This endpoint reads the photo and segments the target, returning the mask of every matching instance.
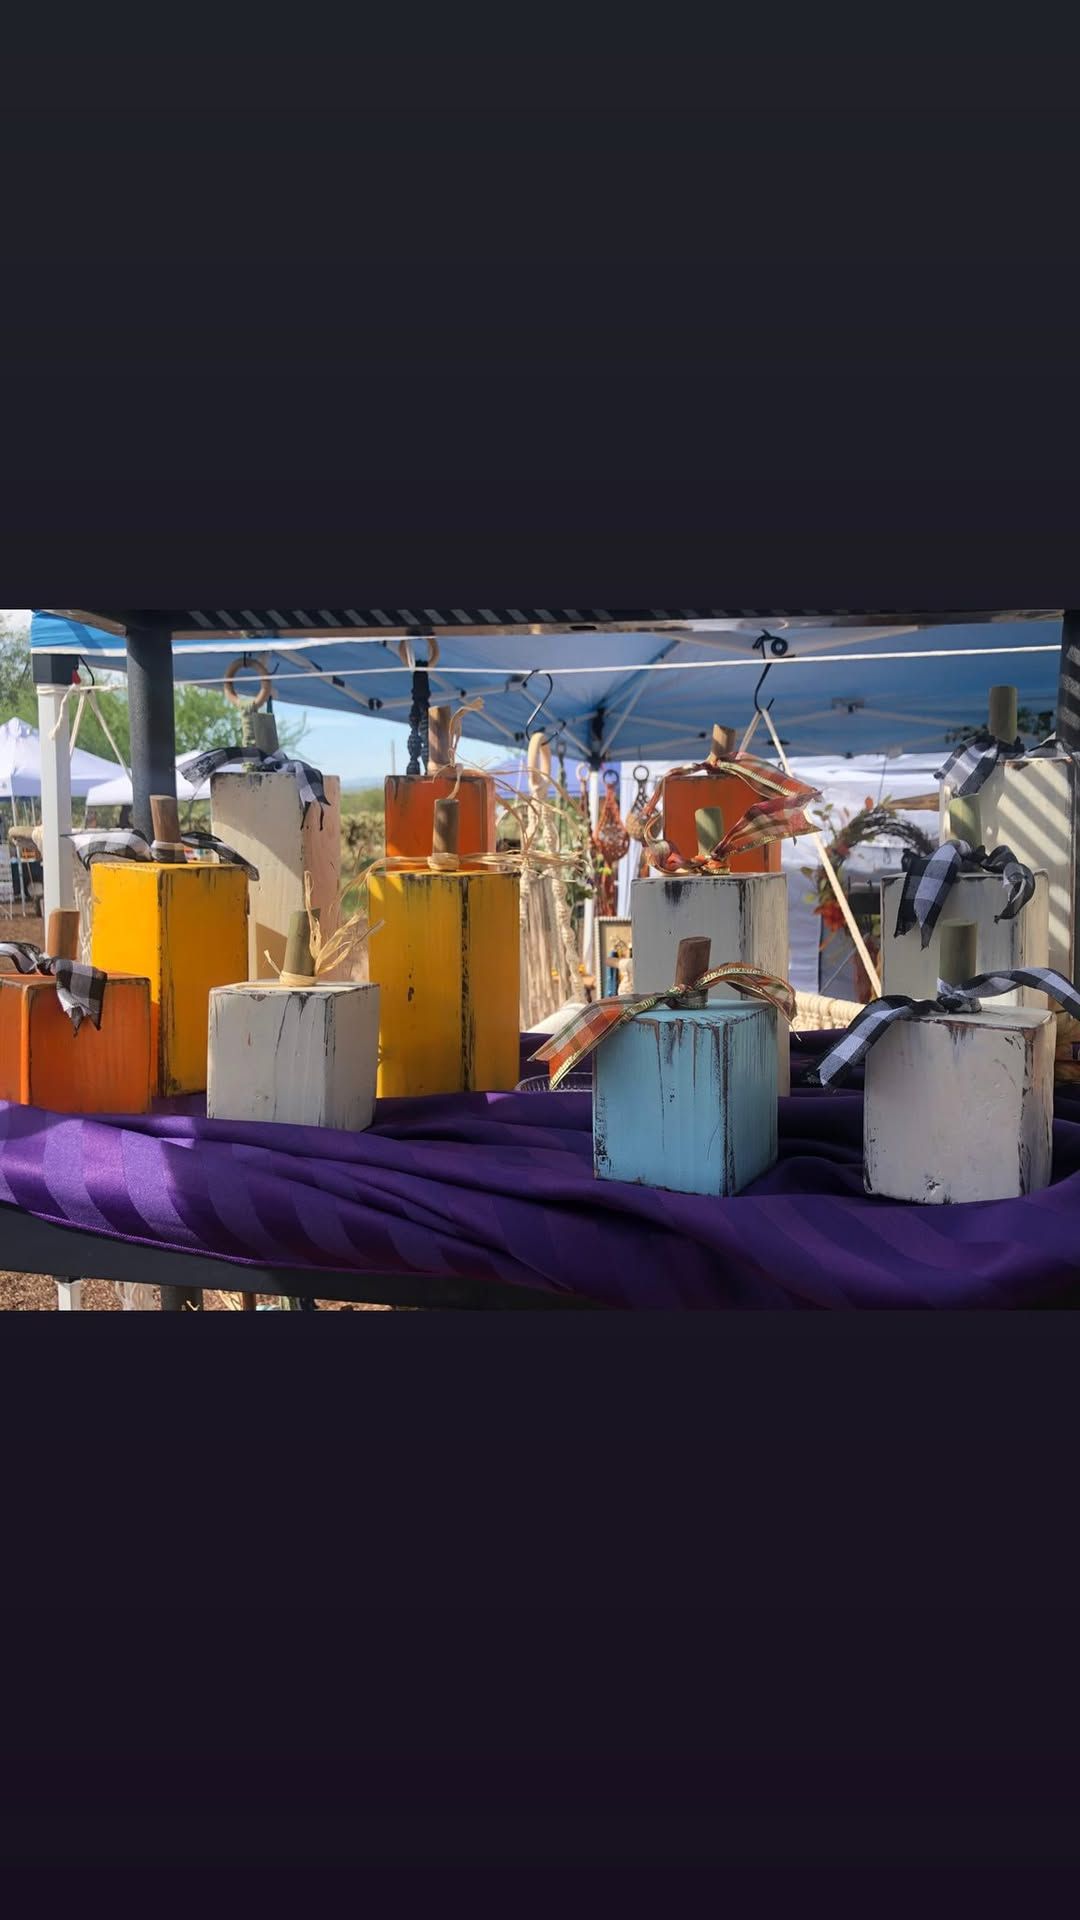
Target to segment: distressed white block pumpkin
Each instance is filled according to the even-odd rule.
[[[786,980],[789,966],[788,891],[785,873],[763,874],[660,876],[633,882],[631,893],[634,993],[652,993],[672,984],[680,940],[692,936],[708,936],[711,942],[711,966],[745,962]],[[777,1013],[779,1092],[790,1092],[788,1023]],[[725,1000],[747,1003],[735,989],[720,984],[709,989],[709,1003]]]
[[[275,977],[266,952],[276,968],[282,967],[291,915],[305,907],[305,874],[312,875],[312,904],[329,924],[340,886],[340,781],[330,775],[323,780],[328,803],[320,821],[320,807],[312,803],[305,817],[298,787],[290,773],[247,771],[218,772],[211,779],[211,831],[258,868],[259,878],[249,885],[249,975],[252,980]],[[359,949],[360,978],[366,978],[366,945]],[[343,977],[338,971],[328,977]]]
[[[210,996],[207,1113],[210,1118],[360,1130],[370,1125],[375,1106],[379,1028],[379,985],[345,982],[291,989],[257,981],[215,989]]]
[[[992,1009],[970,1014],[947,1014],[894,1022],[870,1049],[865,1060],[864,1141],[865,1186],[869,1193],[922,1204],[946,1204],[1014,1198],[1047,1186],[1050,1180],[1056,1024],[1052,1013],[1020,1008]]]
[[[963,874],[953,881],[926,949],[917,924],[899,937],[894,930],[905,879],[894,876],[881,881],[881,956],[883,993],[935,999],[938,979],[947,977],[941,966],[948,953],[962,951],[961,929],[970,928],[969,974],[1048,966],[1048,884],[1046,872],[1037,872],[1034,896],[1012,920],[995,920],[1009,897],[999,878],[989,874]],[[1046,996],[1028,988],[1018,988],[1008,995],[995,996],[995,1007],[1017,1005],[1046,1010]]]
[[[979,837],[989,851],[1006,844],[1028,867],[1045,870],[1048,876],[1049,965],[1080,985],[1080,961],[1075,934],[1077,902],[1077,865],[1080,854],[1080,769],[1071,756],[1060,754],[1000,762],[969,804],[975,810]]]

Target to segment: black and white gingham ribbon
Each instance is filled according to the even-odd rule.
[[[148,860],[152,857],[150,844],[142,833],[135,829],[116,829],[112,830],[78,832],[71,835],[71,840],[77,855],[85,867],[89,868],[93,859],[102,856]]]
[[[257,881],[259,877],[258,869],[237,851],[211,833],[197,830],[183,832],[181,836],[183,845],[201,852],[215,852],[223,863],[241,867],[250,878]]]
[[[982,787],[1001,758],[1011,759],[1025,756],[1026,752],[1022,739],[1018,736],[1012,744],[1000,741],[986,730],[982,730],[966,743],[955,750],[943,767],[938,770],[936,778],[951,785],[953,798],[963,798],[976,794]]]
[[[1033,896],[1035,889],[1035,874],[1006,847],[999,847],[988,855],[984,847],[973,848],[964,840],[951,840],[926,856],[907,849],[901,857],[905,875],[895,923],[896,936],[905,936],[916,924],[920,927],[922,948],[927,948],[951,886],[961,874],[985,873],[999,877],[1007,891],[1005,903],[995,921],[1014,919]]]
[[[185,858],[182,848],[190,847],[199,852],[215,852],[223,863],[241,866],[251,879],[258,881],[258,869],[237,851],[212,834],[194,830],[181,833],[181,844],[150,842],[137,829],[81,832],[70,836],[79,859],[88,868],[96,857],[125,858],[142,861],[151,860],[162,863],[182,864]]]
[[[79,961],[48,956],[30,942],[0,942],[0,957],[11,959],[21,974],[39,973],[52,976],[55,981],[58,999],[77,1033],[84,1018],[89,1018],[95,1027],[100,1028],[107,977],[105,973]]]
[[[328,805],[321,771],[279,749],[269,754],[255,746],[236,745],[208,750],[178,764],[179,769],[193,786],[198,787],[213,773],[236,763],[251,763],[259,772],[283,772],[291,775],[297,784],[305,815],[308,807],[315,802],[320,806],[320,824],[323,810]]]
[[[838,1042],[806,1077],[807,1083],[829,1087],[838,1084],[860,1063],[885,1030],[897,1020],[926,1018],[943,1013],[980,1012],[980,996],[994,997],[1011,991],[1016,985],[1044,992],[1075,1017],[1080,1018],[1080,994],[1073,985],[1053,969],[1019,968],[984,974],[955,987],[939,980],[937,1000],[916,1000],[904,995],[885,996],[872,1002],[859,1013]]]

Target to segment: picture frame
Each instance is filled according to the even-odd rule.
[[[617,965],[618,959],[628,959],[632,962],[632,927],[630,919],[613,916],[597,916],[594,925],[593,948],[593,970],[596,999],[614,997],[619,993],[621,977]],[[632,986],[632,967],[630,981]]]

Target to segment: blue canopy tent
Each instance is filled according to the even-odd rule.
[[[1060,612],[883,624],[870,617],[736,617],[669,619],[655,630],[612,627],[464,630],[431,620],[439,655],[429,671],[431,701],[455,705],[481,697],[483,709],[467,716],[467,734],[509,749],[524,744],[529,719],[546,693],[538,721],[573,760],[679,759],[698,755],[715,721],[743,730],[750,719],[764,662],[772,668],[762,698],[776,701],[772,717],[791,756],[944,751],[951,730],[984,721],[990,685],[1016,684],[1021,707],[1036,715],[1056,709],[1062,629]],[[261,658],[271,671],[274,700],[406,720],[411,696],[411,668],[399,651],[404,635],[418,665],[428,656],[428,640],[404,627],[393,633],[343,631],[311,612],[295,630],[278,626],[173,634],[172,659],[175,680],[219,687],[238,654]],[[125,635],[66,615],[41,610],[33,615],[30,643],[35,654],[79,657],[92,667],[123,670],[127,660]]]

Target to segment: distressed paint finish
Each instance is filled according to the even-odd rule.
[[[58,1000],[54,978],[42,975],[23,976],[0,972],[0,1099],[68,1113],[146,1113],[151,1099],[151,1010],[148,980],[111,974],[105,990],[100,1030],[87,1018],[77,1032]]]
[[[686,1010],[659,1008],[628,1021],[605,1040],[596,1052],[593,1111],[594,1164],[597,1177],[716,1196],[735,1194],[768,1169],[777,1158],[777,1074],[776,1011],[769,1006],[745,1004]]]
[[[1067,755],[1000,762],[972,802],[978,813],[979,838],[990,852],[1000,845],[1010,846],[1020,860],[1032,868],[1046,870],[1049,890],[1049,965],[1080,985],[1080,961],[1075,936],[1080,789],[1077,763]]]
[[[359,1130],[371,1125],[376,1094],[379,1029],[379,987],[370,984],[330,983],[299,990],[252,982],[214,989],[210,997],[207,1117]]]
[[[899,1200],[938,1205],[1014,1198],[1050,1184],[1055,1020],[1049,1012],[1016,1008],[895,1022],[870,1049],[865,1064],[864,1155],[866,1191]]]
[[[509,1090],[517,1083],[519,1067],[519,888],[517,875],[483,872],[390,872],[374,874],[369,883],[371,923],[384,922],[369,940],[371,979],[381,986],[381,1051],[378,1088],[380,1096]]]
[[[664,838],[673,844],[685,858],[696,855],[698,846],[695,814],[700,809],[717,809],[722,816],[724,833],[729,832],[748,809],[762,800],[761,792],[733,774],[668,775],[664,780],[663,808]],[[762,847],[734,856],[730,864],[736,874],[780,874],[781,848],[778,840]]]
[[[151,1013],[152,1092],[162,1095],[201,1091],[206,1085],[210,990],[246,978],[248,946],[247,876],[240,867],[209,862],[176,864],[100,860],[92,866],[94,907],[92,948],[93,964],[106,970],[137,974],[150,980]]]
[[[496,851],[496,814],[495,785],[490,776],[461,775],[460,781],[449,776],[387,776],[384,789],[386,851],[389,856],[423,858],[431,853],[435,803],[440,799],[455,797],[458,803],[458,852],[462,857]]]
[[[340,889],[340,780],[329,775],[323,780],[328,803],[323,814],[316,803],[308,807],[306,820],[296,781],[284,772],[237,771],[215,773],[210,786],[212,831],[258,869],[259,880],[249,880],[249,949],[245,973],[250,980],[275,978],[274,968],[282,968],[291,913],[305,907],[304,875],[312,875],[312,903],[327,924]]]
[[[743,961],[785,979],[789,968],[788,891],[785,875],[696,875],[648,878],[632,883],[631,902],[634,992],[656,992],[672,984],[679,940],[698,934],[711,938],[711,966]],[[786,1021],[782,1023],[778,1086],[781,1094],[790,1092],[790,1068]],[[744,997],[722,983],[710,989],[710,1005],[723,1001],[745,1005]]]
[[[988,874],[961,875],[950,887],[927,948],[923,949],[918,925],[900,937],[894,931],[904,878],[896,876],[881,881],[882,923],[881,961],[883,993],[935,999],[941,970],[943,930],[969,923],[974,927],[975,961],[970,974],[1027,967],[1045,967],[1048,963],[1048,884],[1046,872],[1038,872],[1034,896],[1014,919],[994,922],[1007,898],[1000,879]],[[1045,1011],[1046,995],[1024,987],[994,998],[998,1007],[1023,1006]]]

